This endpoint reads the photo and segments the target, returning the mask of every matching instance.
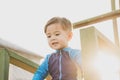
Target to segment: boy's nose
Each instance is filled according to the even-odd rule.
[[[55,40],[56,38],[57,37],[53,36],[52,35],[51,40]]]

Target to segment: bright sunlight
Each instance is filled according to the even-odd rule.
[[[120,63],[118,58],[116,57],[118,56],[112,55],[106,52],[102,52],[100,51],[95,57],[93,65],[98,72],[101,78],[100,80],[120,80]]]

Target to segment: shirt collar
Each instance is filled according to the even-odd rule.
[[[69,47],[64,48],[59,50],[56,50],[56,52],[59,52],[63,50],[64,51],[68,51],[72,48]]]

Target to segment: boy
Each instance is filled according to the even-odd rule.
[[[77,73],[78,69],[76,68],[80,68],[81,64],[81,57],[80,52],[79,50],[73,49],[69,47],[68,46],[68,42],[71,40],[72,36],[72,25],[70,21],[68,19],[60,17],[53,17],[53,18],[49,20],[45,26],[45,27],[44,31],[47,37],[49,45],[51,48],[57,50],[51,54],[48,54],[44,61],[39,67],[35,73],[33,79],[31,80],[44,80],[49,73],[52,78],[52,80],[78,80],[77,77],[78,76]]]

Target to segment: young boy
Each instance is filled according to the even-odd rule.
[[[49,45],[51,48],[57,50],[51,54],[48,54],[44,61],[39,67],[35,73],[33,79],[31,80],[44,80],[49,73],[52,78],[52,80],[78,80],[77,78],[78,74],[77,76],[78,67],[79,69],[81,65],[81,57],[80,53],[81,54],[79,50],[70,48],[69,46],[68,48],[68,42],[71,40],[72,36],[72,25],[70,21],[68,19],[60,17],[53,17],[53,18],[49,20],[45,26],[45,30],[44,31],[47,37]]]

